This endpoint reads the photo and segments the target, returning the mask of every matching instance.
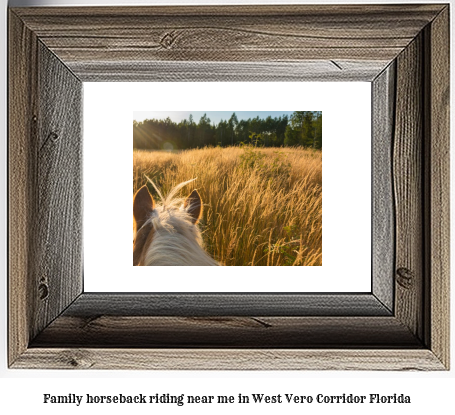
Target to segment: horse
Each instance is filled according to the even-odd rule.
[[[204,249],[202,238],[198,225],[203,212],[203,206],[201,198],[197,190],[193,191],[185,200],[174,197],[181,188],[195,179],[177,185],[164,199],[152,180],[150,180],[162,201],[161,205],[156,204],[146,185],[142,186],[133,197],[133,266],[216,266],[220,265]]]

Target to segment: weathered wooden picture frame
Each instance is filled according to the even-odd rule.
[[[9,362],[10,368],[107,369],[278,369],[447,370],[449,366],[449,4],[418,4],[414,5],[208,6],[195,7],[15,8],[9,11]],[[291,81],[335,80],[372,82],[372,172],[372,267],[364,272],[373,279],[371,293],[210,294],[182,293],[105,294],[84,292],[82,220],[82,94],[84,81]],[[350,270],[339,269],[340,278]]]

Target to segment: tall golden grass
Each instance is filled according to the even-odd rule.
[[[184,191],[183,197],[195,188],[199,190],[204,205],[204,215],[200,224],[206,250],[218,261],[224,265],[251,266],[271,266],[284,265],[315,266],[322,265],[322,152],[299,148],[275,148],[232,147],[228,148],[209,148],[189,150],[176,153],[134,150],[133,155],[133,194],[147,182],[146,175],[151,178],[164,195],[179,183],[196,178]],[[149,190],[157,198],[154,188],[149,185]]]

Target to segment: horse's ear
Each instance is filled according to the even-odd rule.
[[[134,196],[133,201],[133,217],[136,225],[136,229],[139,229],[145,222],[150,213],[155,209],[155,203],[153,198],[145,185],[138,190]]]
[[[202,205],[202,201],[199,194],[197,190],[193,190],[193,192],[189,195],[185,201],[184,206],[185,210],[190,214],[193,224],[196,224],[201,217],[203,208]]]

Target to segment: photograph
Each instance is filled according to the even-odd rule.
[[[322,266],[322,111],[194,111],[154,112],[134,112],[133,129],[133,266]]]

